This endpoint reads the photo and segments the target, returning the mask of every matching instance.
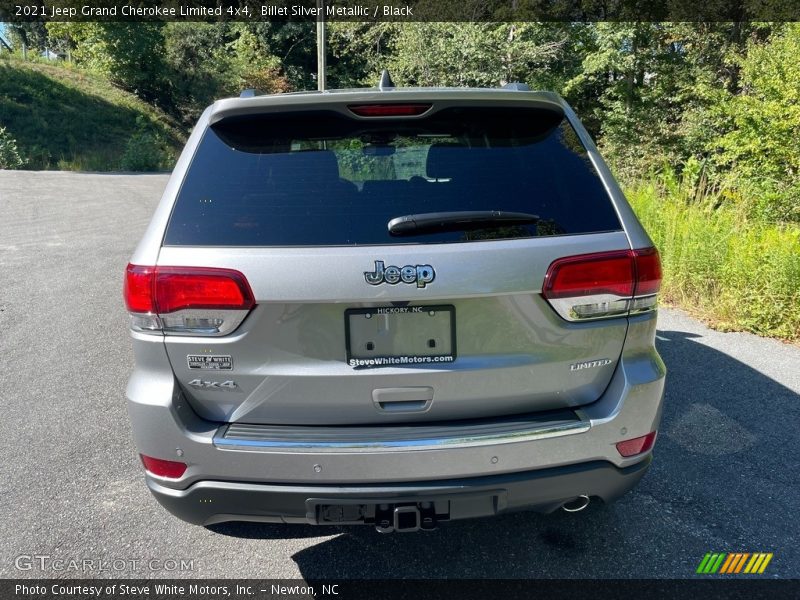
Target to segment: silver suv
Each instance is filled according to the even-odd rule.
[[[152,220],[126,270],[124,292],[137,362],[126,391],[133,430],[151,492],[168,511],[191,523],[207,525],[231,520],[320,524],[371,524],[383,532],[433,529],[440,522],[519,510],[581,510],[593,497],[610,503],[635,485],[648,469],[661,413],[665,367],[655,349],[656,299],[661,277],[658,255],[584,128],[565,101],[553,93],[528,91],[518,84],[504,89],[379,88],[222,99],[204,111],[178,162]]]

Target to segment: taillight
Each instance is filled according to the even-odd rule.
[[[639,437],[619,442],[615,446],[622,457],[629,457],[644,453],[653,448],[657,434],[656,430],[646,435]]]
[[[655,248],[604,252],[567,257],[558,259],[551,264],[545,277],[543,295],[558,313],[567,320],[575,321],[615,317],[654,309],[656,305],[656,294],[660,288],[661,274],[659,257]]]
[[[649,248],[630,251],[634,254],[637,276],[637,284],[635,292],[635,296],[642,296],[655,294],[659,291],[662,277],[661,267],[659,255],[655,248]]]
[[[154,267],[129,264],[126,270],[124,289],[124,299],[131,317],[131,326],[136,331],[160,333],[164,332],[188,335],[224,335],[236,329],[255,304],[254,296],[246,279],[242,273],[231,269],[188,267]]]
[[[126,306],[129,312],[134,313],[151,313],[156,312],[155,308],[153,295],[154,267],[140,266],[130,264],[127,266],[124,283],[123,294]]]
[[[186,464],[179,462],[155,458],[141,454],[139,455],[146,470],[156,476],[174,479],[179,479],[185,472],[187,468]]]
[[[432,104],[416,103],[406,103],[402,104],[375,104],[349,105],[348,109],[358,116],[365,117],[404,117],[419,116],[426,112],[431,108]]]
[[[168,313],[184,309],[231,309],[250,310],[254,304],[252,293],[245,278],[240,272],[226,269],[169,267],[156,267],[155,295],[158,313]]]

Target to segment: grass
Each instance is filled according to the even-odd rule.
[[[685,308],[723,330],[739,330],[800,342],[800,228],[795,224],[764,223],[747,218],[743,212],[719,202],[713,194],[701,194],[699,198],[668,189],[655,183],[634,185],[626,191],[626,195],[661,253],[664,276],[661,295],[665,301]]]
[[[145,131],[163,141],[168,153],[176,155],[186,136],[177,123],[165,114],[129,93],[115,87],[103,79],[63,63],[58,65],[27,62],[11,57],[0,60],[0,122],[17,142],[20,153],[28,160],[24,168],[94,171],[119,170],[131,139]]]

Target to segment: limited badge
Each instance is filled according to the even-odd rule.
[[[187,355],[188,369],[211,370],[233,370],[233,365],[232,357],[228,355]]]

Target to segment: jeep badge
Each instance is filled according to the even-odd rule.
[[[375,267],[374,271],[368,272],[364,272],[366,282],[371,285],[378,285],[384,283],[392,285],[402,282],[408,284],[416,283],[418,288],[423,288],[428,284],[434,281],[435,277],[435,271],[431,265],[407,265],[402,267],[392,266],[385,267],[383,261],[375,261]]]

